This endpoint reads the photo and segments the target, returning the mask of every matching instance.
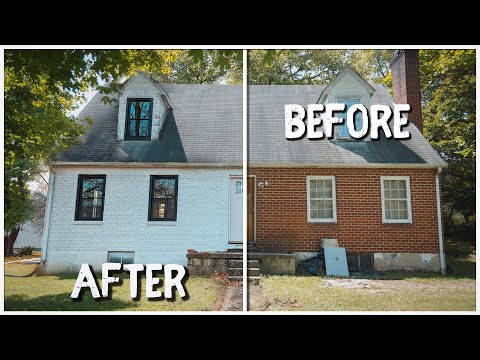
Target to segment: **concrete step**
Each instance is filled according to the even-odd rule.
[[[228,271],[228,275],[231,276],[243,276],[243,268],[229,268]],[[259,276],[260,274],[260,269],[258,268],[247,268],[247,276]]]
[[[260,281],[260,277],[258,276],[247,277],[248,282],[255,285],[258,285]],[[243,280],[243,276],[229,276],[228,279],[234,281],[241,281]]]
[[[229,267],[234,268],[239,268],[243,267],[243,260],[241,259],[233,259],[229,260]],[[247,268],[259,268],[259,261],[257,260],[248,260],[247,263]]]
[[[247,245],[247,252],[251,253],[252,252],[259,252],[259,250],[256,245],[257,244],[251,243]]]

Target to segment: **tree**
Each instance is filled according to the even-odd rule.
[[[181,69],[190,69],[186,66],[177,68],[181,64],[190,64],[197,72],[197,77],[190,77],[195,82],[215,82],[215,76],[225,74],[235,61],[241,61],[241,50],[230,50],[187,52],[192,61],[180,50],[6,50],[4,67],[5,73],[5,152],[4,199],[5,219],[4,249],[6,255],[11,255],[21,225],[35,216],[36,204],[28,189],[27,183],[50,161],[59,153],[78,143],[86,128],[69,114],[83,102],[85,92],[91,88],[95,88],[105,93],[104,102],[114,101],[108,95],[119,90],[119,80],[122,76],[131,74],[138,69],[161,78],[171,74],[172,81],[180,76]]]
[[[242,84],[242,77],[236,78],[230,76],[232,71],[242,72],[242,51],[206,50],[183,50],[175,60],[169,62],[169,72],[157,72],[150,73],[150,76],[161,83],[192,84],[216,84],[221,83],[238,84]]]
[[[34,216],[35,203],[31,196],[27,184],[44,164],[53,159],[57,154],[78,143],[80,137],[85,129],[68,114],[80,104],[86,90],[92,87],[97,87],[100,80],[111,85],[100,88],[107,94],[119,88],[116,82],[122,75],[130,73],[135,69],[163,71],[168,71],[167,62],[177,54],[168,52],[140,50],[95,50],[91,51],[79,50],[6,50],[5,55],[5,156],[4,194],[5,222],[4,245],[5,254],[10,256],[21,225]]]
[[[248,76],[249,84],[256,85],[268,85],[281,84],[285,85],[294,84],[324,84],[333,78],[337,72],[343,68],[346,64],[348,59],[348,50],[252,50],[248,52]]]
[[[364,78],[369,82],[382,84],[391,90],[392,89],[391,74],[389,66],[394,52],[394,50],[352,50],[349,55],[349,64]]]
[[[421,50],[419,53],[423,108],[424,134],[431,144],[448,164],[442,173],[443,208],[446,228],[450,228],[452,217],[455,213],[461,214],[467,223],[471,216],[475,214],[475,197],[476,121],[476,55],[475,50]]]

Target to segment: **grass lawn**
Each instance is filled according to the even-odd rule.
[[[260,284],[265,303],[263,309],[259,308],[251,310],[304,311],[475,311],[475,257],[451,258],[447,261],[450,266],[455,269],[455,274],[445,276],[429,273],[386,273],[383,277],[370,278],[373,282],[370,288],[346,288],[327,285],[326,280],[332,278],[323,276],[278,276],[262,277]]]
[[[46,310],[52,310],[75,311],[79,310],[100,311],[106,310],[114,311],[212,311],[222,286],[216,279],[205,277],[191,277],[186,281],[185,287],[190,299],[184,300],[176,293],[176,301],[167,301],[163,298],[158,301],[148,301],[145,296],[145,279],[141,279],[141,297],[140,301],[134,301],[130,298],[129,281],[128,276],[122,279],[122,285],[112,285],[112,299],[97,301],[92,298],[89,288],[85,292],[82,301],[72,301],[70,297],[77,275],[57,275],[55,276],[35,276],[24,278],[5,277],[5,310],[35,310],[39,311]],[[15,265],[5,265],[5,274],[26,274],[32,271],[33,265]],[[163,292],[162,287],[158,290]]]

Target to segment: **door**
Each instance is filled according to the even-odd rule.
[[[236,177],[230,177],[230,226],[229,243],[243,243],[243,216],[242,212],[243,206],[243,182],[242,178]]]
[[[255,186],[256,180],[255,182],[255,177],[248,177],[247,191],[247,242],[255,242]]]

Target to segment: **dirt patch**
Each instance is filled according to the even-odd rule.
[[[325,285],[328,286],[340,287],[350,289],[363,289],[380,288],[384,286],[383,282],[374,281],[366,279],[325,279]]]
[[[380,280],[358,279],[328,279],[323,282],[326,287],[338,287],[351,290],[369,292],[367,293],[378,292],[382,293],[409,290],[418,291],[420,290],[433,291],[441,289],[450,290],[459,290],[463,289],[470,290],[475,288],[475,282],[451,281],[445,281],[440,283],[436,282],[423,281],[422,279],[406,281],[407,280]]]
[[[228,286],[225,291],[224,298],[222,306],[220,310],[223,311],[243,311],[243,287],[237,286]]]
[[[222,284],[222,286],[215,304],[214,310],[219,311],[243,311],[243,287],[241,281],[232,281],[228,280],[228,273],[215,273],[212,277]]]
[[[24,260],[28,259],[37,258],[41,256],[41,252],[39,251],[33,251],[31,255],[26,255],[20,256],[22,255],[17,255],[6,257],[4,257],[4,262],[6,263],[12,261]]]
[[[261,286],[259,285],[248,284],[248,310],[251,311],[263,311],[268,310],[269,305],[270,306],[269,302],[265,299],[262,293]]]
[[[264,297],[262,292],[261,285],[248,284],[248,311],[268,311],[270,306],[275,305],[292,308],[300,308],[303,306],[295,299],[283,299],[275,298],[271,301],[269,301]]]

